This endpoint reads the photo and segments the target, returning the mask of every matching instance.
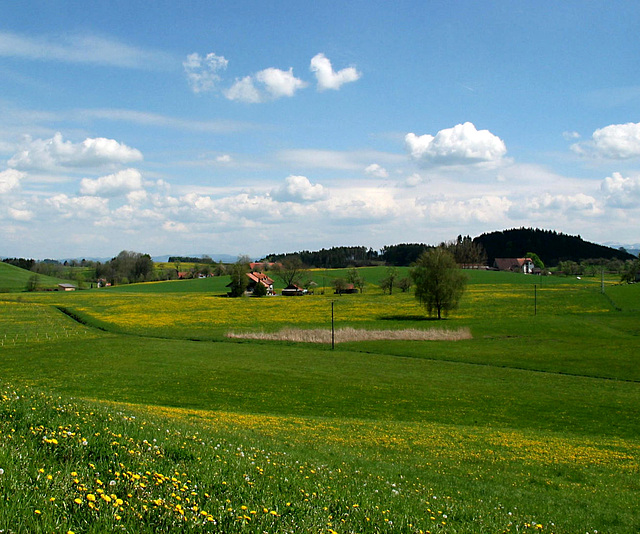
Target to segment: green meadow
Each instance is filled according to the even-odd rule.
[[[500,532],[627,533],[640,531],[638,506],[640,442],[640,286],[606,281],[603,295],[599,278],[536,277],[498,272],[472,272],[460,308],[443,321],[429,320],[411,292],[383,294],[378,285],[385,268],[362,268],[367,285],[363,294],[335,296],[330,289],[331,280],[346,276],[346,270],[314,270],[315,294],[302,297],[225,298],[228,277],[141,284],[66,293],[4,293],[0,299],[0,530],[6,532],[365,532],[496,533]],[[473,339],[454,341],[356,341],[331,345],[227,338],[227,332],[274,332],[286,328],[329,328],[333,325],[363,330],[469,328]]]

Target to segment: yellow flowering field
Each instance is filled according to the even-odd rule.
[[[89,323],[110,330],[153,336],[206,339],[219,338],[229,331],[262,331],[271,332],[287,328],[326,328],[331,326],[332,304],[336,326],[374,329],[414,327],[426,327],[418,321],[427,317],[425,311],[411,293],[396,292],[392,295],[384,295],[370,287],[364,294],[339,296],[318,294],[301,297],[229,298],[219,295],[195,292],[171,293],[148,291],[148,283],[144,292],[118,292],[105,290],[67,294],[27,295],[30,302],[49,303],[63,307]],[[459,308],[450,314],[450,318],[466,321],[491,317],[495,320],[516,317],[531,316],[535,313],[547,315],[586,314],[606,313],[611,310],[611,303],[601,296],[592,283],[582,285],[557,283],[542,283],[534,290],[533,284],[508,283],[496,284],[473,283],[468,285]]]
[[[352,420],[244,414],[152,406],[146,406],[143,411],[179,420],[186,421],[199,420],[214,427],[232,429],[238,427],[255,430],[261,434],[282,440],[310,445],[320,442],[337,444],[347,447],[365,447],[376,451],[376,456],[383,457],[390,455],[411,455],[453,461],[461,465],[467,462],[480,459],[491,462],[521,462],[527,465],[548,466],[568,465],[586,469],[597,465],[636,473],[640,468],[640,442],[616,438],[602,438],[585,440],[584,436],[574,437],[552,433],[544,434],[523,431],[414,422]]]
[[[273,331],[288,327],[330,327],[333,301],[335,324],[366,327],[386,317],[424,316],[424,312],[419,303],[409,295],[377,296],[357,295],[333,298],[326,296],[252,298],[235,299],[196,293],[175,294],[95,292],[90,294],[80,293],[74,298],[64,298],[64,305],[89,323],[96,324],[118,331],[165,337],[192,337],[205,338],[218,337],[230,330],[240,331],[244,329]]]

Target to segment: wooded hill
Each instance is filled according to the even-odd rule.
[[[580,263],[584,260],[595,259],[611,260],[616,259],[623,261],[636,259],[634,256],[625,251],[585,241],[579,236],[573,236],[554,231],[528,228],[521,228],[483,234],[473,239],[468,236],[458,236],[457,240],[441,244],[450,249],[458,263],[473,264],[485,264],[492,266],[496,257],[524,257],[529,253],[536,253],[547,267],[556,267],[561,261],[572,261]],[[395,266],[409,266],[426,250],[433,247],[424,243],[405,243],[385,246],[378,252],[366,247],[335,247],[313,252],[309,251],[281,254],[272,254],[265,257],[269,261],[277,262],[292,256],[298,256],[305,265],[320,268],[344,268],[351,265],[360,266],[383,264]]]
[[[492,265],[496,257],[510,258],[517,257],[523,257],[528,253],[532,252],[537,254],[547,267],[556,266],[562,261],[572,261],[579,262],[583,260],[601,258],[609,260],[618,259],[623,261],[636,259],[634,256],[625,251],[585,241],[579,236],[573,236],[549,230],[526,228],[519,228],[482,234],[472,240],[482,246],[487,255],[488,264]]]

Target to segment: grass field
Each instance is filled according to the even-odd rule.
[[[624,533],[640,531],[639,493],[640,421],[639,311],[640,286],[607,283],[605,296],[600,293],[600,280],[528,277],[501,273],[472,272],[461,308],[441,323],[428,320],[411,294],[384,295],[375,284],[385,270],[369,269],[365,294],[338,297],[327,293],[297,298],[223,299],[224,278],[155,283],[76,293],[5,294],[0,302],[0,530],[7,532],[154,532],[158,531],[227,532],[601,532]],[[392,329],[469,328],[473,338],[456,341],[357,340],[336,346],[264,340],[230,340],[224,336],[231,330],[275,332],[283,328],[330,328],[332,301],[336,326],[369,330]],[[344,273],[318,270],[318,284]]]

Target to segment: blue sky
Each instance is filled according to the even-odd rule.
[[[346,245],[381,246],[404,242],[436,243],[456,237],[521,226],[554,229],[600,243],[637,244],[640,240],[640,6],[635,2],[153,2],[24,2],[5,2],[0,9],[0,256],[57,257],[108,257],[124,249],[153,254],[261,254]]]

